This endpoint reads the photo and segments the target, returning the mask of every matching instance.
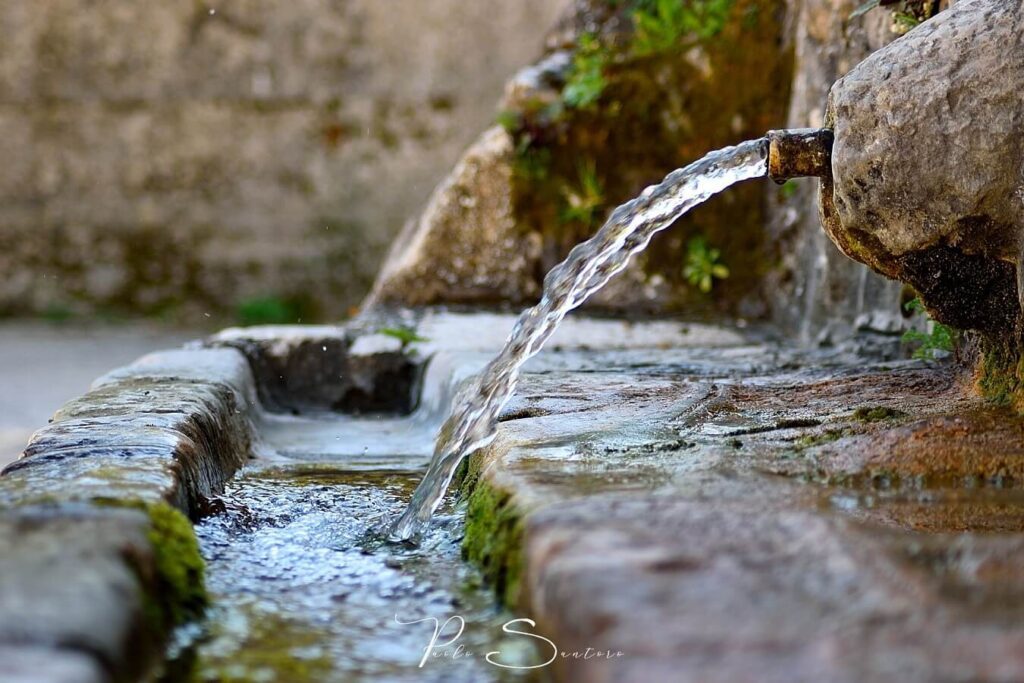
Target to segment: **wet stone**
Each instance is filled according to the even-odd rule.
[[[500,529],[520,527],[502,546],[467,533],[466,548],[501,584],[502,595],[532,617],[561,652],[553,666],[560,679],[578,681],[834,681],[933,680],[944,677],[1014,680],[1024,676],[1024,634],[1019,596],[1024,595],[1024,495],[1015,469],[1024,420],[967,393],[956,367],[890,360],[841,349],[781,354],[738,348],[722,366],[695,363],[700,351],[673,349],[671,362],[609,372],[579,371],[550,358],[546,370],[525,375],[495,442],[469,465],[462,492],[470,497],[470,515],[491,515]],[[623,655],[586,658],[588,650]]]
[[[84,506],[36,506],[5,512],[0,518],[0,612],[0,649],[16,648],[24,653],[0,664],[0,679],[9,674],[15,681],[33,661],[42,657],[36,648],[56,648],[53,658],[40,668],[39,677],[19,680],[97,681],[98,668],[123,676],[140,673],[146,652],[154,647],[142,626],[144,618],[144,599],[139,581],[129,558],[149,558],[148,519],[142,511],[115,509],[97,509]],[[64,649],[75,651],[75,658],[60,652]]]
[[[70,649],[60,649],[53,647],[36,647],[0,645],[0,680],[4,683],[105,683],[107,676],[98,662],[87,654]]]

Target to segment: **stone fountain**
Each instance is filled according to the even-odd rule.
[[[0,680],[81,682],[231,677],[302,682],[389,676],[401,680],[475,680],[500,674],[484,663],[432,662],[418,669],[422,632],[400,624],[432,609],[466,613],[473,647],[500,650],[510,663],[545,666],[559,680],[850,680],[1021,679],[1024,675],[1020,596],[1024,594],[1024,424],[1016,411],[1024,121],[1024,7],[1016,0],[962,0],[860,63],[836,83],[820,121],[790,121],[817,132],[774,135],[773,176],[819,175],[824,231],[846,255],[913,287],[935,320],[965,330],[959,358],[909,359],[894,331],[901,319],[899,288],[850,263],[851,278],[826,280],[813,272],[835,255],[821,250],[799,278],[754,272],[786,293],[798,281],[806,319],[819,320],[821,301],[840,302],[832,324],[798,330],[761,295],[701,303],[719,321],[571,317],[525,372],[515,398],[504,409],[497,438],[459,471],[459,504],[447,510],[427,554],[375,544],[352,530],[391,510],[425,460],[457,386],[500,346],[513,321],[506,312],[451,312],[435,305],[403,310],[414,296],[439,304],[527,292],[555,238],[527,235],[516,243],[511,135],[495,128],[469,153],[395,249],[374,290],[378,306],[350,324],[236,329],[113,371],[59,411],[0,480]],[[560,53],[583,26],[618,32],[622,16],[582,1],[552,40],[546,61],[512,81],[508,100],[531,100],[558,86]],[[482,258],[511,253],[508,272],[479,275],[475,263],[455,263],[430,279],[438,245],[467,236],[466,217],[484,221],[472,238]],[[661,314],[695,293],[673,299],[674,280],[654,278],[648,262],[624,275],[633,302]],[[806,72],[809,46],[854,7],[829,11],[805,2],[796,43]],[[501,622],[527,614],[548,641],[528,650],[500,636]],[[706,215],[675,227],[713,234]],[[706,48],[711,70],[738,58]],[[767,12],[758,19],[783,34],[785,22]],[[452,579],[486,581],[486,588],[460,589]],[[836,300],[837,281],[855,293]],[[779,211],[795,198],[771,196]],[[809,95],[793,93],[796,112]],[[362,653],[352,642],[377,643]]]

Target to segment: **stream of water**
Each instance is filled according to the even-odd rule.
[[[464,458],[490,443],[495,436],[497,416],[515,392],[521,366],[540,350],[564,317],[626,267],[631,257],[645,248],[656,233],[667,228],[689,210],[738,182],[767,176],[768,140],[759,139],[713,152],[690,165],[668,175],[660,184],[649,187],[638,197],[616,208],[595,236],[574,247],[566,259],[546,275],[541,302],[521,314],[504,347],[494,359],[459,391],[450,414],[440,430],[430,464],[409,505],[390,530],[390,539],[395,541],[417,540],[440,504],[458,466]]]
[[[181,632],[162,683],[245,681],[255,683],[342,683],[355,680],[519,683],[540,680],[529,667],[545,660],[532,648],[533,638],[507,635],[501,627],[513,617],[499,607],[478,573],[461,559],[462,514],[451,509],[424,536],[418,549],[367,541],[369,527],[398,512],[417,481],[417,473],[392,468],[361,470],[348,461],[343,468],[322,465],[254,468],[233,479],[216,501],[223,510],[197,524],[196,530],[207,566],[207,584],[214,603],[205,620]],[[435,618],[441,631],[431,648]],[[488,663],[487,653],[499,664]]]

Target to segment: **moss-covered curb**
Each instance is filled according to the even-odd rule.
[[[0,517],[15,529],[0,548],[0,554],[16,555],[24,566],[62,568],[53,578],[65,590],[91,596],[60,621],[35,620],[27,636],[11,630],[19,645],[55,648],[84,642],[99,643],[90,647],[75,645],[101,666],[111,680],[137,680],[159,668],[168,637],[175,627],[201,617],[208,602],[204,581],[204,564],[190,519],[202,514],[207,502],[250,456],[259,409],[254,378],[246,358],[237,350],[200,348],[153,354],[97,380],[91,391],[63,406],[48,426],[36,433],[21,459],[7,467],[0,477]],[[29,547],[16,522],[30,510],[41,510],[51,531],[67,534],[70,542],[57,546]],[[4,578],[8,588],[23,589],[44,614],[54,609],[45,586],[15,573]],[[17,606],[0,604],[0,623],[17,618]]]
[[[499,600],[508,607],[518,606],[521,595],[520,582],[524,566],[524,514],[514,502],[512,493],[498,487],[481,472],[481,464],[484,454],[477,453],[464,463],[458,475],[460,496],[467,501],[466,520],[462,548],[464,558],[479,567],[486,581],[492,585]]]
[[[205,586],[205,565],[192,524],[182,512],[166,503],[150,503],[139,500],[100,499],[94,502],[102,507],[117,507],[142,510],[146,514],[150,523],[145,535],[151,546],[151,558],[129,557],[143,590],[147,623],[154,633],[165,633],[174,627],[201,617],[209,602]]]

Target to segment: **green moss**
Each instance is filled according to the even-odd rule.
[[[579,48],[587,57],[573,66],[573,75],[590,70],[593,86],[600,65],[601,94],[582,98],[589,106],[569,106],[564,103],[565,88],[559,93],[540,93],[502,114],[500,121],[513,136],[516,151],[512,183],[514,214],[521,233],[541,240],[540,261],[534,265],[538,279],[566,256],[573,246],[591,236],[613,207],[629,200],[673,170],[713,149],[759,136],[783,119],[788,102],[792,53],[779,51],[779,37],[783,32],[776,3],[765,0],[734,0],[718,32],[699,45],[701,61],[681,48],[637,55],[630,30],[633,13],[642,9],[634,2],[618,2],[611,11],[595,12],[595,26]],[[749,299],[774,259],[763,230],[763,187],[746,183],[702,205],[657,237],[636,262],[646,275],[664,282],[665,297],[651,302],[649,311],[638,304],[630,309],[639,315],[652,311],[707,315],[737,311],[740,300]],[[689,241],[700,235],[719,251],[732,276],[717,281],[710,297],[688,283],[683,269]],[[584,192],[580,165],[598,170],[600,192]],[[583,221],[567,215],[567,194],[586,199]],[[746,88],[733,87],[736,81],[748,83]],[[646,11],[657,13],[655,4]]]
[[[830,443],[851,434],[851,430],[845,429],[829,429],[819,433],[806,435],[796,440],[794,444],[797,448],[801,450]]]
[[[154,631],[158,632],[200,617],[209,601],[204,582],[205,566],[191,522],[183,513],[165,502],[152,503],[134,499],[95,499],[94,503],[103,506],[131,508],[144,511],[149,519],[149,527],[146,533],[152,549],[152,563],[136,557],[136,570],[143,585],[146,617]]]
[[[480,479],[473,479],[472,490],[468,497],[465,532],[462,548],[464,557],[478,566],[485,578],[494,588],[496,593],[505,605],[514,606],[519,602],[520,580],[523,564],[523,517],[512,501],[510,493],[497,489],[487,482]]]
[[[710,40],[722,32],[730,16],[735,0],[639,0],[636,4],[637,8],[633,15],[635,29],[633,49],[640,56],[656,54],[672,50],[684,52],[695,43]]]
[[[981,358],[976,371],[976,385],[981,395],[997,405],[1010,406],[1020,413],[1024,413],[1024,358],[1018,349],[1009,342],[1002,343],[986,342],[982,341]]]
[[[186,516],[166,503],[158,503],[145,506],[152,525],[147,534],[153,547],[159,592],[156,597],[160,604],[164,616],[171,624],[179,624],[200,616],[209,602],[204,581],[205,564],[200,553],[198,543],[191,524]]]
[[[907,415],[901,411],[889,407],[881,406],[875,407],[862,407],[855,410],[853,414],[853,418],[861,422],[876,422],[899,418]]]

